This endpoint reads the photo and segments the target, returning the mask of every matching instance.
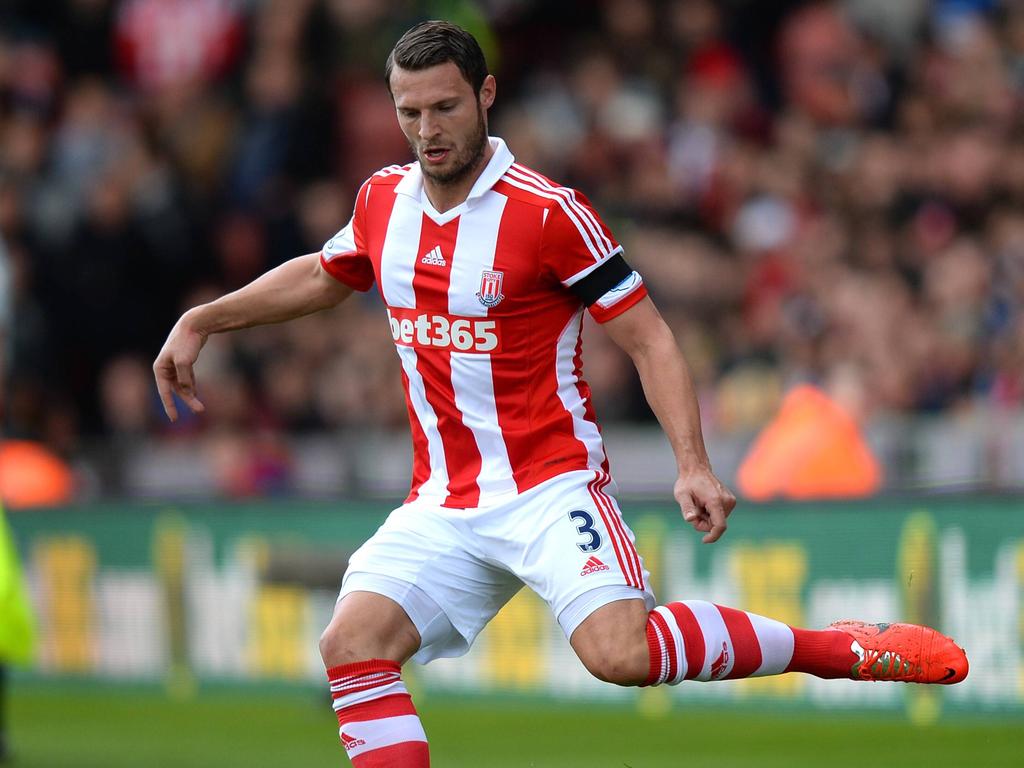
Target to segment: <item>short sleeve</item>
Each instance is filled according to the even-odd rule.
[[[320,261],[325,271],[337,280],[358,291],[365,292],[371,288],[375,279],[372,262],[367,251],[364,233],[364,225],[366,202],[370,183],[366,181],[360,190],[352,217],[349,222],[324,245],[320,255]]]
[[[570,287],[613,256],[621,252],[621,247],[584,195],[574,190],[562,187],[553,193],[555,199],[546,212],[543,234],[541,260],[543,265],[566,287]]]
[[[556,192],[557,198],[547,210],[541,249],[541,260],[543,267],[567,288],[582,296],[578,289],[588,282],[599,284],[605,281],[602,273],[618,275],[615,282],[606,284],[594,294],[595,300],[585,302],[594,319],[602,323],[612,319],[640,301],[647,293],[639,273],[627,268],[622,260],[622,248],[585,196],[575,190],[561,188]]]

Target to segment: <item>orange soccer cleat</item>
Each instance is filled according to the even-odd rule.
[[[950,638],[926,626],[901,623],[885,623],[871,624],[849,619],[832,623],[829,628],[845,632],[853,638],[851,649],[859,658],[850,669],[852,679],[871,681],[897,681],[947,685],[957,683],[966,678],[969,668],[965,652]]]

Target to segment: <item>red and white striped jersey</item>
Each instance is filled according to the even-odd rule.
[[[607,459],[581,366],[583,304],[571,287],[622,250],[584,196],[516,163],[503,140],[492,138],[493,156],[463,204],[439,214],[428,200],[418,164],[385,168],[363,183],[351,222],[323,246],[320,262],[333,277],[364,292],[376,282],[384,303],[402,367],[414,449],[412,488],[407,502],[418,498],[457,508],[484,506],[504,500],[568,470],[608,470]],[[588,308],[601,323],[622,313],[647,295],[641,279],[635,272]]]

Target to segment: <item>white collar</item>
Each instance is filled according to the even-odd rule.
[[[508,170],[515,160],[503,139],[496,137],[488,137],[489,144],[493,150],[493,154],[483,171],[477,179],[463,204],[482,196],[496,184]],[[422,200],[423,190],[423,178],[419,162],[414,162],[407,173],[395,187],[396,193],[406,195],[418,200]]]

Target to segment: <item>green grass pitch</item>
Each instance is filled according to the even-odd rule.
[[[830,768],[975,766],[989,768],[1020,766],[1021,719],[950,719],[929,727],[914,727],[900,715],[792,713],[770,714],[724,708],[710,710],[680,709],[659,717],[642,717],[632,710],[571,704],[526,706],[494,699],[463,701],[436,698],[425,701],[420,711],[431,741],[433,768],[700,768],[826,766]],[[348,765],[337,739],[337,727],[327,703],[314,693],[218,692],[176,702],[156,693],[15,685],[9,708],[9,725],[16,755],[14,768],[288,768]]]

